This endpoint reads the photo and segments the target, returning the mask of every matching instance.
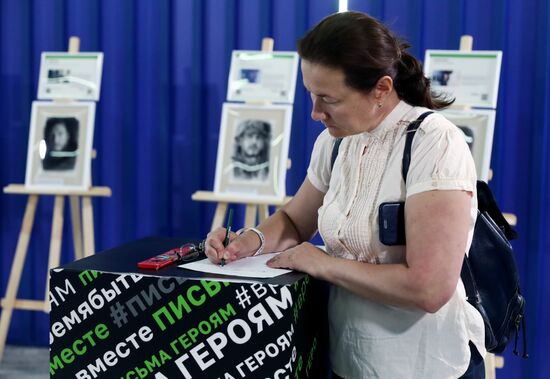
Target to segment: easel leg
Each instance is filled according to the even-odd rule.
[[[30,195],[28,199],[19,237],[7,287],[6,295],[2,302],[2,313],[0,317],[0,361],[2,358],[13,309],[20,281],[23,266],[25,259],[32,230],[36,208],[38,200],[38,195]]]
[[[94,226],[93,211],[92,204],[90,196],[82,196],[82,211],[84,236],[84,256],[90,256],[95,254]]]
[[[45,307],[44,311],[49,312],[49,270],[60,265],[60,256],[62,239],[64,215],[63,216],[64,206],[64,195],[56,195],[55,199],[52,222],[51,236],[49,252],[49,260],[46,286],[45,301]]]
[[[211,231],[223,225],[223,223],[226,211],[227,211],[228,203],[219,202],[217,206],[215,212],[211,228]]]
[[[72,224],[73,238],[74,245],[75,259],[76,260],[83,258],[82,226],[81,220],[79,196],[73,195],[70,198],[71,220]]]
[[[258,205],[252,204],[248,204],[246,205],[245,216],[245,227],[252,227],[256,226],[257,206]]]
[[[486,379],[495,379],[496,377],[495,362],[495,355],[490,353],[487,353],[485,357],[484,363],[485,365],[485,375]]]

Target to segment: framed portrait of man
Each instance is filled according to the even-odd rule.
[[[488,181],[495,123],[495,110],[490,110],[473,109],[471,110],[448,110],[440,111],[443,115],[457,126],[461,130],[473,156],[476,168],[477,175],[479,180]]]
[[[38,189],[85,190],[89,188],[91,184],[90,176],[91,154],[94,128],[95,108],[95,102],[76,102],[59,104],[50,102],[35,101],[32,105],[25,182],[26,187]]]
[[[277,105],[263,106],[229,103],[224,103],[222,110],[222,115],[218,148],[214,192],[220,194],[230,194],[246,201],[260,200],[265,201],[281,201],[285,196],[285,183],[290,135],[292,111],[292,105]]]

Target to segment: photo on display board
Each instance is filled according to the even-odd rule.
[[[473,156],[476,168],[477,175],[479,180],[488,181],[492,148],[495,120],[495,110],[445,110],[440,112],[461,130]]]
[[[219,142],[218,147],[214,192],[220,194],[230,194],[247,200],[251,199],[266,200],[282,200],[285,196],[285,182],[290,134],[292,106],[288,105],[259,106],[240,104],[224,103],[223,107]]]
[[[95,108],[95,102],[79,102],[60,104],[46,102],[34,101],[32,107],[25,181],[25,186],[32,188],[85,190],[90,187],[90,165],[94,126]]]

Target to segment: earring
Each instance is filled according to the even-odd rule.
[[[381,108],[382,107],[382,103],[378,103],[377,106],[379,108]]]

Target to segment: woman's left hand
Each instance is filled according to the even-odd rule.
[[[271,259],[267,263],[268,266],[274,268],[285,268],[303,272],[309,274],[314,277],[318,277],[322,275],[324,269],[332,258],[324,252],[309,242],[304,242],[281,253]]]

